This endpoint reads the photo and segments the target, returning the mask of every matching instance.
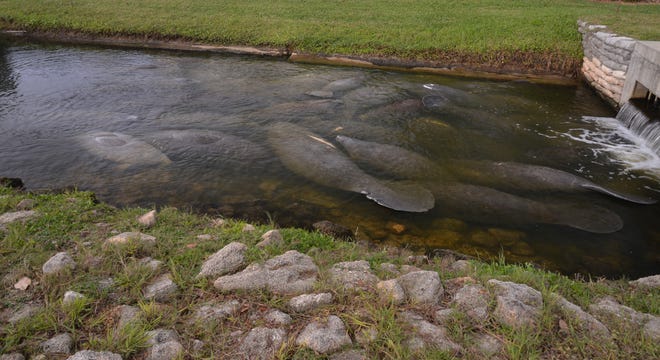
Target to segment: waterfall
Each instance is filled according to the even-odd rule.
[[[630,101],[622,106],[616,117],[621,123],[633,133],[645,142],[648,147],[653,150],[656,154],[660,155],[660,120],[657,115],[657,111],[653,114],[652,110],[647,112],[642,102],[634,102]]]

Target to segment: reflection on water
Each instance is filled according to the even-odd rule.
[[[378,242],[422,249],[446,248],[487,258],[502,254],[510,261],[532,261],[567,273],[584,272],[601,275],[639,275],[657,273],[660,256],[659,206],[623,201],[577,185],[541,186],[526,176],[539,172],[528,167],[520,174],[495,176],[494,163],[525,164],[554,168],[610,190],[636,197],[660,197],[658,180],[641,169],[629,169],[590,142],[574,140],[574,128],[597,133],[598,125],[582,116],[608,117],[614,114],[586,88],[544,86],[521,82],[499,82],[307,65],[262,59],[130,51],[27,46],[23,45],[0,49],[0,176],[21,177],[30,189],[72,186],[95,191],[101,199],[120,205],[169,205],[264,221],[272,219],[282,226],[308,226],[324,218],[356,230],[358,236]],[[430,196],[436,200],[433,209],[419,213],[393,210],[377,203],[412,210]],[[354,154],[336,138],[360,140]]]

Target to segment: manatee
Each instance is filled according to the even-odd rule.
[[[338,92],[356,89],[362,85],[364,80],[363,77],[357,76],[359,77],[354,77],[341,79],[333,81],[325,85],[321,90],[325,91]]]
[[[439,165],[427,158],[417,153],[397,146],[367,141],[360,140],[341,135],[337,135],[335,140],[341,144],[351,158],[364,163],[380,171],[384,171],[393,176],[404,179],[418,179],[427,180],[440,177],[446,177],[445,172]]]
[[[605,208],[590,204],[580,204],[561,202],[543,202],[525,198],[483,186],[463,184],[455,182],[449,183],[441,183],[435,182],[426,184],[431,190],[443,210],[454,216],[473,221],[497,224],[509,223],[516,224],[533,224],[537,223],[563,225],[589,232],[602,234],[615,232],[623,228],[623,221],[617,214]]]
[[[527,191],[596,191],[620,199],[640,204],[655,204],[656,200],[645,197],[622,193],[600,186],[586,179],[558,169],[542,166],[511,162],[499,162],[472,160],[455,160],[448,163],[451,172],[459,179],[482,185],[491,186],[498,188]]]
[[[395,210],[413,212],[425,212],[432,208],[435,202],[431,193],[426,189],[414,184],[386,182],[366,174],[342,152],[329,142],[299,126],[289,123],[282,122],[271,125],[268,130],[268,140],[283,164],[293,172],[322,185],[348,191],[364,194],[370,199],[381,205]]]
[[[184,130],[170,130],[160,131],[152,134],[147,137],[147,141],[166,154],[171,159],[175,161],[182,161],[180,160],[205,162],[214,161],[228,161],[242,163],[257,160],[269,158],[268,152],[264,147],[253,142],[236,136],[217,131],[201,129],[186,129]]]
[[[454,216],[458,214],[470,220],[493,223],[540,223],[564,225],[595,233],[610,233],[620,230],[624,224],[618,215],[604,208],[591,205],[579,205],[567,203],[546,204],[482,186],[462,184],[452,180],[438,164],[419,154],[396,146],[359,140],[339,135],[337,140],[353,159],[367,163],[372,167],[398,177],[423,181],[423,185],[431,190],[437,202],[444,211],[448,211]]]
[[[97,156],[117,163],[125,167],[136,165],[165,165],[171,163],[170,159],[158,149],[147,143],[129,135],[115,132],[95,132],[83,135],[78,138],[83,147],[92,153]]]

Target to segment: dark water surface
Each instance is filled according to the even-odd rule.
[[[602,130],[594,119],[611,118],[614,113],[587,88],[473,80],[425,75],[294,64],[278,60],[103,49],[26,45],[0,46],[0,176],[21,177],[30,189],[74,186],[96,192],[100,199],[116,205],[168,205],[263,221],[273,220],[283,226],[306,226],[325,219],[345,225],[374,242],[429,249],[446,248],[491,259],[502,252],[509,261],[531,261],[562,272],[633,277],[660,272],[660,205],[639,205],[594,192],[573,192],[510,188],[473,163],[466,177],[453,172],[464,160],[507,161],[551,167],[578,175],[610,189],[639,196],[660,198],[660,167],[633,144],[609,130],[607,141],[618,143],[628,151],[626,161],[617,160],[598,137]],[[395,211],[379,205],[363,195],[319,184],[285,166],[278,156],[283,148],[309,155],[295,132],[272,138],[273,124],[287,122],[335,146],[338,154],[344,154],[336,135],[401,147],[433,160],[438,168],[421,176],[395,176],[385,168],[403,160],[393,156],[389,165],[355,162],[362,171],[378,181],[412,180],[437,193],[434,209],[420,213]],[[572,222],[614,228],[619,218],[624,227],[610,233],[595,233],[570,227]],[[311,172],[318,167],[302,163]],[[321,173],[320,178],[332,178],[331,174]]]

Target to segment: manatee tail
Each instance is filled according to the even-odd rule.
[[[383,206],[390,208],[394,210],[410,212],[426,212],[435,206],[435,200],[430,191],[418,184],[406,182],[381,182],[374,179],[363,185],[360,192],[364,194],[370,199]]]
[[[603,234],[612,233],[621,230],[624,224],[622,219],[615,213],[605,208],[594,205],[566,204],[551,204],[546,207],[553,215],[552,223],[557,224],[564,225],[589,232]]]
[[[581,187],[598,192],[609,195],[616,198],[639,204],[653,204],[657,203],[657,200],[645,197],[628,194],[625,194],[611,190],[590,182],[582,184],[581,183]]]

